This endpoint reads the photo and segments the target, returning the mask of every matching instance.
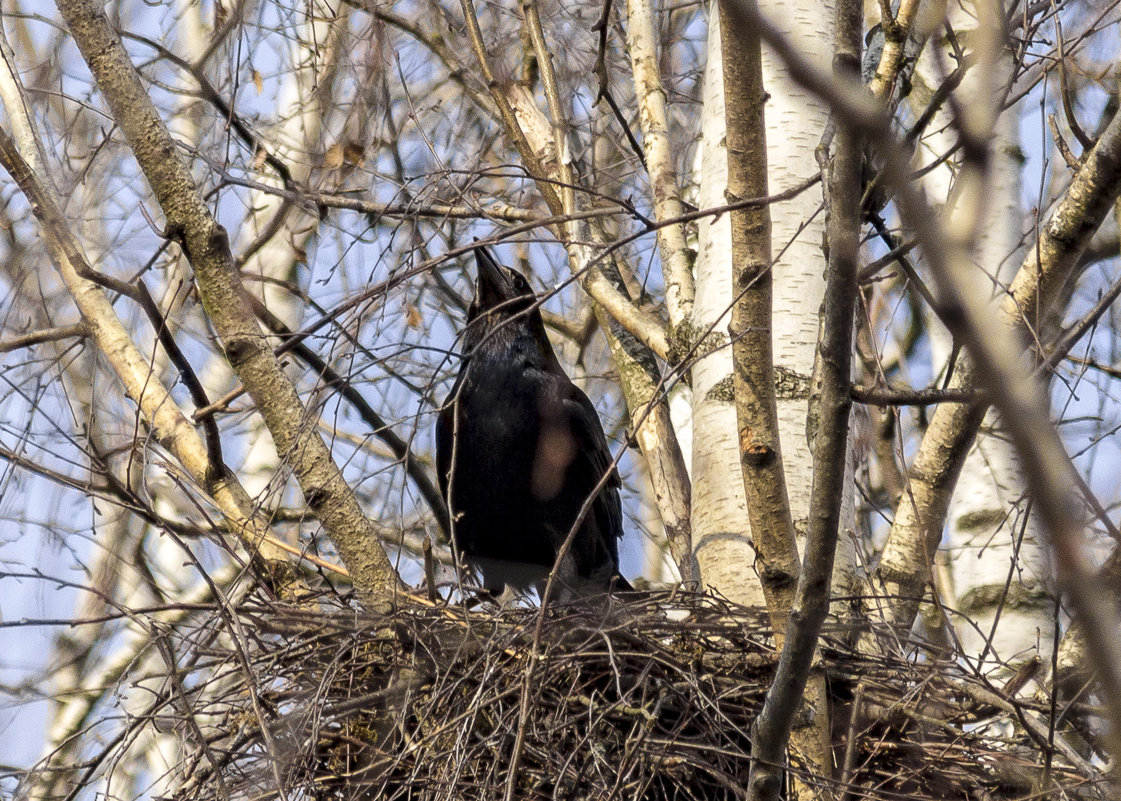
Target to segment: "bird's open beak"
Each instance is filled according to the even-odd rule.
[[[477,288],[477,297],[481,302],[482,308],[488,309],[515,298],[517,293],[511,281],[486,248],[480,247],[475,250],[476,263],[478,275]]]

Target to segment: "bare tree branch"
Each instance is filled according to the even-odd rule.
[[[645,148],[645,162],[650,178],[655,218],[661,220],[679,217],[682,212],[680,189],[675,172],[666,111],[666,94],[660,74],[652,3],[647,0],[630,0],[627,5],[627,47],[631,60]],[[666,304],[671,327],[676,328],[691,318],[695,289],[690,256],[683,225],[671,225],[658,230],[658,242],[666,288]]]
[[[86,337],[87,333],[85,326],[79,323],[74,325],[62,326],[34,331],[4,340],[0,340],[0,353],[10,352],[46,342],[55,342],[70,339],[81,339]]]
[[[391,603],[397,586],[394,572],[373,531],[321,438],[305,424],[306,410],[241,299],[244,291],[233,265],[227,235],[204,204],[163,123],[151,103],[128,56],[99,5],[89,0],[59,0],[58,6],[159,201],[173,236],[179,237],[192,264],[202,301],[223,342],[229,361],[256,402],[281,453],[293,465],[305,498],[335,543],[365,602],[372,604]]]
[[[260,557],[269,567],[265,572],[278,582],[282,591],[298,589],[288,574],[288,556],[270,544],[267,525],[258,516],[249,498],[232,473],[214,470],[206,449],[192,426],[163,387],[150,375],[150,368],[136,348],[98,285],[81,275],[92,273],[62,216],[5,131],[0,130],[0,162],[26,194],[41,222],[43,234],[50,255],[80,310],[91,339],[109,359],[128,394],[138,405],[161,444],[174,454],[191,476],[214,500],[250,553]]]

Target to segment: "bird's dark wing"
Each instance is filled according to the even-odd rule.
[[[611,471],[603,490],[597,497],[589,514],[594,515],[597,527],[604,539],[604,543],[613,560],[612,569],[618,569],[618,540],[623,535],[623,520],[620,494],[621,480],[613,465],[613,461],[600,420],[594,406],[585,393],[573,384],[568,383],[569,392],[564,404],[571,430],[576,440],[576,461],[583,474],[590,477],[589,493],[605,474]]]

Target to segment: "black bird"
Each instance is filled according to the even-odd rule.
[[[534,293],[523,275],[499,265],[485,248],[475,250],[478,275],[463,340],[466,361],[436,423],[438,479],[453,519],[453,537],[459,552],[471,568],[481,572],[484,587],[497,596],[505,585],[519,592],[535,585],[540,594],[561,547],[586,501],[595,494],[558,572],[561,599],[630,588],[618,572],[618,540],[623,533],[619,483],[600,420],[590,400],[565,374],[550,343]]]

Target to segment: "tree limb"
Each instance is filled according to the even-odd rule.
[[[659,221],[680,216],[683,210],[680,198],[680,190],[675,173],[666,106],[666,93],[660,76],[652,3],[648,0],[627,0],[627,49],[630,56],[645,150],[645,164],[650,178],[654,216]],[[665,286],[666,304],[671,327],[675,328],[691,318],[695,292],[691,258],[687,247],[684,224],[674,224],[658,230],[658,241]]]
[[[244,291],[232,259],[227,235],[206,206],[165,125],[152,104],[129,57],[99,3],[89,0],[57,0],[57,5],[158,200],[171,231],[180,241],[194,270],[201,301],[224,346],[229,362],[258,406],[282,457],[291,463],[306,500],[337,547],[364,603],[381,605],[392,602],[397,583],[394,570],[323,440],[305,421],[307,412],[244,302]]]

